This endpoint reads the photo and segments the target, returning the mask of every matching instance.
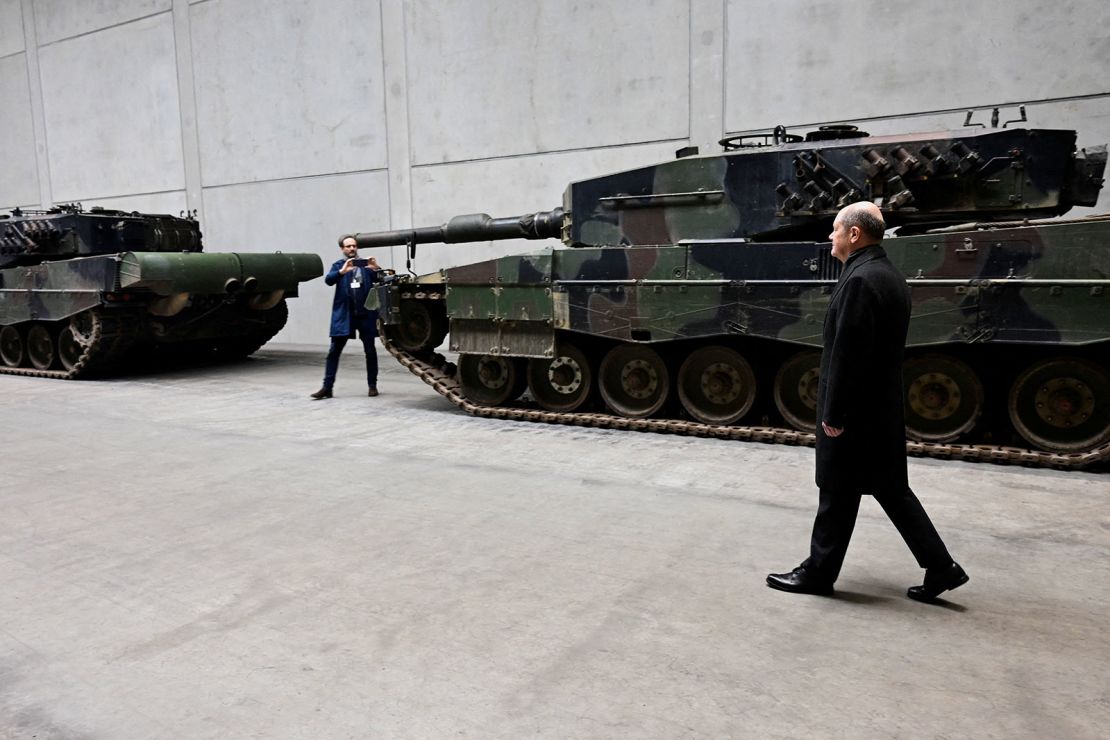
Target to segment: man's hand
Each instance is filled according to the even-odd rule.
[[[375,257],[371,256],[367,258],[367,266],[371,269],[376,271],[382,269],[376,261]]]
[[[342,275],[347,273],[354,269],[353,262],[354,258],[348,258],[340,269],[338,273]]]
[[[822,421],[821,425],[823,430],[826,435],[831,438],[835,438],[839,436],[844,432],[844,428],[838,428],[829,426],[828,424]]]

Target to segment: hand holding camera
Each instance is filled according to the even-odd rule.
[[[362,258],[354,257],[348,258],[340,270],[340,274],[345,274],[351,270],[360,267],[365,267],[377,271],[382,269],[378,264],[373,256],[366,258]]]

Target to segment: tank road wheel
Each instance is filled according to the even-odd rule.
[[[909,358],[903,365],[903,381],[906,433],[910,439],[926,442],[941,443],[954,440],[970,432],[975,425],[983,409],[983,387],[975,373],[965,362],[949,356],[932,354]]]
[[[669,395],[669,374],[665,364],[657,352],[648,347],[639,345],[618,345],[607,353],[600,366],[600,391],[605,402],[611,410],[622,416],[634,418],[648,417],[663,405]]]
[[[75,340],[85,346],[92,341],[98,324],[100,320],[93,310],[88,310],[71,317],[69,327]]]
[[[433,309],[426,301],[405,300],[400,303],[400,320],[398,324],[387,327],[389,339],[404,351],[415,354],[434,350],[443,340],[447,332],[447,322],[443,310],[442,303],[436,303]]]
[[[526,379],[521,367],[522,363],[514,358],[485,355],[466,354],[459,356],[458,374],[463,393],[468,399],[478,404],[488,406],[499,406],[516,399],[524,390]]]
[[[92,311],[86,311],[71,317],[69,322],[59,333],[57,339],[58,356],[64,368],[69,371],[74,370],[80,361],[94,337],[97,320]]]
[[[1008,405],[1010,418],[1017,432],[1032,445],[1049,451],[1072,452],[1094,448],[1110,439],[1110,376],[1105,368],[1077,358],[1057,358],[1036,363],[1019,376],[1012,387]]]
[[[58,339],[58,356],[62,364],[65,369],[71,371],[76,367],[82,356],[85,350],[85,346],[79,342],[72,327],[67,325],[59,332]]]
[[[756,397],[756,383],[754,373],[750,365],[737,351],[721,346],[707,346],[695,350],[683,363],[678,373],[678,394],[684,408],[695,419],[706,424],[730,424],[741,418],[751,409]]]
[[[794,355],[781,366],[776,375],[773,392],[774,402],[785,421],[798,430],[814,433],[816,429],[817,399],[819,383],[821,356],[820,352],[804,351]]]
[[[578,409],[589,397],[593,384],[593,377],[588,358],[575,346],[565,343],[561,343],[557,346],[556,355],[553,359],[529,359],[527,371],[529,390],[535,401],[546,410],[561,412],[569,412]]]
[[[17,367],[22,366],[26,358],[26,349],[22,334],[16,326],[8,325],[0,329],[0,357],[7,367]]]
[[[46,326],[42,324],[35,324],[29,329],[27,337],[27,351],[32,366],[40,370],[49,370],[54,363],[56,355],[54,340]]]

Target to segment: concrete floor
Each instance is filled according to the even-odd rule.
[[[782,594],[763,585],[766,572],[791,568],[804,556],[816,499],[810,449],[484,420],[465,416],[384,355],[379,399],[365,398],[358,353],[346,356],[333,401],[312,402],[323,369],[321,354],[269,348],[241,365],[96,382],[63,382],[2,376],[5,467],[0,486],[0,738],[684,737],[844,737],[1098,738],[1110,735],[1110,520],[1110,476],[911,459],[911,481],[972,581],[939,606],[921,605],[903,595],[922,575],[876,503],[866,499],[836,599]]]

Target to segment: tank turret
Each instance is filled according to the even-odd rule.
[[[867,199],[882,207],[889,227],[901,227],[902,234],[961,223],[1059,217],[1073,207],[1095,205],[1107,159],[1106,147],[1076,152],[1076,132],[1064,130],[1007,129],[874,137],[851,126],[834,126],[802,136],[776,135],[759,144],[750,137],[725,138],[726,151],[716,156],[682,156],[668,162],[575,182],[567,187],[562,208],[517,217],[493,218],[485,214],[456,216],[442,226],[355,235],[360,247],[523,239],[561,238],[568,247],[660,245],[699,239],[743,239],[754,241],[825,238],[836,211],[850,203]]]
[[[167,215],[142,214],[97,208],[83,211],[79,205],[67,204],[43,211],[15,210],[9,215],[0,215],[0,269],[13,265],[26,265],[75,257],[136,251],[153,252],[202,252],[202,240],[198,222],[194,219]]]

